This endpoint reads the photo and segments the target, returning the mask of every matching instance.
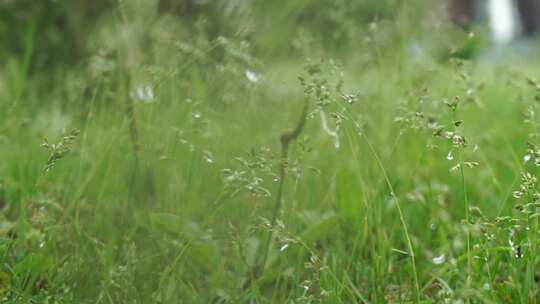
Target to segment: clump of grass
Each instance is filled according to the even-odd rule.
[[[42,90],[32,62],[43,63],[42,52],[16,61],[25,85],[9,94],[0,76],[0,108],[9,108],[17,95],[21,103],[0,122],[0,198],[11,207],[0,210],[0,297],[2,302],[146,302],[279,303],[523,302],[538,303],[538,239],[540,139],[538,117],[540,85],[530,76],[525,82],[519,71],[507,74],[506,64],[499,70],[472,62],[428,60],[428,42],[407,39],[405,31],[391,20],[371,20],[353,33],[366,36],[358,49],[342,51],[345,68],[333,60],[306,63],[300,82],[305,98],[301,114],[299,108],[295,79],[303,62],[260,51],[273,42],[250,9],[251,4],[227,5],[228,10],[247,9],[240,27],[228,32],[204,13],[209,5],[174,5],[165,1],[118,0],[113,15],[101,19],[89,66],[82,74],[78,67],[65,67],[87,87],[75,89],[64,83]],[[46,183],[36,183],[36,168],[40,168],[38,126],[30,119],[49,105],[37,104],[43,97],[74,118],[84,117],[84,152],[77,162],[66,161],[76,146],[78,131],[66,132],[58,142],[43,144],[49,154],[43,170],[54,173]],[[128,94],[137,79],[151,81],[153,102],[135,104]],[[317,41],[294,41],[295,48],[314,54]],[[322,19],[340,23],[342,13],[320,11]],[[291,129],[280,134],[276,122],[290,124]],[[189,10],[189,20],[170,13]],[[354,79],[345,85],[343,69]],[[525,107],[525,125],[518,117]],[[285,123],[283,112],[295,117]],[[299,31],[309,35],[309,27]],[[265,4],[265,10],[278,5]]]

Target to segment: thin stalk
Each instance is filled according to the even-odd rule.
[[[129,91],[131,84],[129,72],[125,70],[124,77],[126,77],[125,84],[125,102],[126,102],[125,106],[126,114],[129,120],[129,128],[131,144],[132,144],[133,154],[137,162],[139,158],[139,148],[140,150],[139,137],[138,126],[134,103],[133,102],[129,95]]]
[[[263,273],[267,261],[269,249],[273,236],[273,228],[277,220],[279,212],[281,208],[283,191],[286,174],[286,169],[288,161],[288,152],[291,141],[292,142],[299,136],[303,129],[307,119],[308,99],[306,98],[301,116],[300,116],[294,129],[292,130],[283,132],[280,137],[281,147],[281,157],[279,173],[279,182],[276,195],[276,199],[270,222],[271,226],[262,252],[262,260],[260,266],[260,274]]]
[[[461,179],[462,191],[464,199],[465,207],[466,236],[467,255],[466,280],[466,286],[468,290],[470,288],[471,274],[472,264],[470,242],[471,244],[470,225],[469,208],[470,208],[467,191],[466,184],[464,169],[463,156],[463,151],[464,147],[458,147],[459,153],[459,167]],[[452,121],[457,121],[455,112],[457,108],[454,108],[451,113]],[[471,303],[468,300],[467,303]]]
[[[129,127],[130,139],[132,147],[134,160],[133,170],[129,181],[128,182],[128,197],[127,204],[124,204],[124,213],[128,203],[129,204],[132,202],[134,194],[135,184],[137,180],[140,162],[139,153],[140,148],[138,126],[134,104],[129,94],[130,89],[132,84],[131,79],[133,72],[132,66],[128,63],[129,59],[124,59],[121,63],[121,67],[119,77],[124,78],[120,80],[123,86],[125,103],[125,113],[129,121]],[[124,0],[117,0],[117,10],[120,17],[120,21],[124,24],[128,24],[128,17],[125,10],[125,4]],[[127,52],[124,48],[120,48],[118,51],[119,58],[128,58]]]
[[[470,237],[469,224],[470,223],[469,216],[469,203],[466,185],[465,178],[462,152],[460,149],[459,158],[459,162],[461,179],[462,189],[465,205],[465,218],[467,230],[466,233],[467,259],[467,277],[466,281],[467,287],[470,287],[471,263]]]
[[[123,204],[123,214],[126,214],[129,205],[133,203],[134,199],[134,193],[138,176],[139,176],[140,164],[139,151],[140,147],[139,143],[138,126],[136,117],[135,108],[132,100],[129,95],[130,81],[130,76],[126,68],[126,70],[123,76],[126,77],[125,82],[125,91],[124,95],[125,101],[125,108],[126,114],[129,120],[129,130],[133,156],[133,160],[132,171],[129,178],[128,185],[128,197],[127,201]]]
[[[527,225],[534,228],[529,229],[527,236],[530,246],[530,250],[527,257],[526,268],[524,292],[524,302],[527,303],[526,299],[530,299],[530,293],[531,285],[534,284],[535,269],[535,262],[537,251],[537,237],[539,224],[537,215],[533,218],[531,224],[531,218],[527,215]],[[537,205],[532,197],[531,193],[527,193],[527,203],[530,204]],[[535,207],[535,212],[538,209]]]

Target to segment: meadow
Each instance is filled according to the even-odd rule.
[[[219,3],[159,1],[80,1],[29,6],[31,1],[0,3],[0,84],[0,298],[2,303],[532,303],[540,302],[538,168],[540,164],[540,79],[537,42],[503,48],[492,47],[482,26],[462,30],[433,19],[424,1],[283,1],[223,1]]]

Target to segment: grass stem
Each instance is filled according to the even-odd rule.
[[[276,195],[276,199],[270,222],[271,226],[262,252],[262,259],[259,268],[260,274],[263,273],[268,258],[268,254],[273,235],[273,228],[276,223],[282,203],[282,197],[286,173],[286,169],[288,161],[288,152],[290,143],[294,141],[299,136],[303,129],[307,119],[307,115],[309,100],[306,98],[303,108],[301,116],[300,116],[294,129],[290,131],[283,132],[280,138],[281,146],[281,156],[279,174],[279,182]]]

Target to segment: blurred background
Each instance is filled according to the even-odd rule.
[[[20,78],[37,77],[44,72],[48,80],[59,71],[72,67],[92,69],[97,60],[103,63],[115,63],[119,57],[131,56],[140,65],[155,63],[160,55],[150,52],[141,52],[141,48],[159,46],[159,38],[168,35],[184,44],[184,51],[200,51],[210,58],[219,61],[223,53],[223,45],[206,52],[200,49],[202,36],[209,44],[223,38],[232,43],[242,44],[243,51],[259,61],[324,56],[340,56],[376,43],[381,50],[419,51],[424,56],[442,59],[454,56],[470,58],[489,51],[494,45],[529,44],[526,40],[535,36],[539,28],[540,4],[535,0],[447,0],[427,1],[423,0],[403,1],[392,0],[328,1],[291,0],[280,2],[252,0],[173,0],[124,1],[97,0],[93,1],[31,0],[2,0],[0,4],[0,64],[4,67],[1,73],[3,90],[10,86],[21,87]],[[466,40],[460,32],[476,35]],[[117,53],[123,47],[126,54]],[[39,81],[47,88],[46,81]],[[25,76],[17,75],[22,70]]]

